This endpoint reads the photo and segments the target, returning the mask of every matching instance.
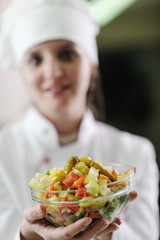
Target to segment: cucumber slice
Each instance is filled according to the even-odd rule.
[[[111,222],[123,212],[127,204],[129,199],[129,195],[127,194],[122,196],[121,196],[114,199],[108,204],[104,211],[103,217],[110,222]]]

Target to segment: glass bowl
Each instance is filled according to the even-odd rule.
[[[105,196],[99,196],[95,197],[87,196],[87,193],[84,198],[77,197],[77,199],[73,201],[71,200],[73,195],[75,196],[78,190],[54,191],[39,190],[34,188],[30,187],[31,193],[31,197],[34,202],[43,204],[46,208],[46,214],[45,218],[56,227],[67,226],[81,218],[86,217],[91,217],[92,221],[90,225],[93,224],[103,218],[111,222],[117,217],[121,215],[125,209],[128,203],[129,199],[129,193],[132,189],[134,185],[135,181],[134,174],[134,169],[126,164],[107,164],[113,168],[111,169],[116,169],[120,174],[118,181],[111,182],[107,184],[108,191],[105,192]],[[44,197],[46,196],[50,197],[47,199]],[[83,189],[80,190],[83,191]]]

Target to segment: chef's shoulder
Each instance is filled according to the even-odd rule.
[[[99,122],[97,122],[97,132],[99,140],[104,148],[108,149],[108,151],[112,153],[116,156],[124,156],[129,157],[134,156],[132,157],[137,157],[144,154],[146,155],[149,154],[153,156],[154,158],[155,154],[155,150],[153,145],[151,141],[145,137],[136,135],[119,129],[115,127],[105,123]]]

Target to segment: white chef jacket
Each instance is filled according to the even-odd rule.
[[[158,230],[158,177],[158,170],[155,159],[155,153],[152,145],[149,140],[124,132],[120,131],[115,128],[101,122],[95,120],[91,112],[88,109],[81,124],[77,141],[63,146],[59,144],[57,131],[51,123],[43,117],[40,114],[33,106],[27,113],[23,119],[17,122],[4,127],[1,131],[0,136],[0,240],[19,240],[19,228],[22,218],[24,208],[28,205],[32,203],[30,196],[28,185],[29,180],[34,177],[36,172],[43,172],[47,169],[51,169],[54,167],[63,167],[68,159],[74,155],[81,157],[86,155],[90,156],[93,160],[97,160],[106,165],[109,162],[125,163],[137,167],[136,182],[135,188],[138,192],[138,199],[129,205],[124,215],[123,222],[119,230],[113,232],[112,240],[158,240],[159,231]]]

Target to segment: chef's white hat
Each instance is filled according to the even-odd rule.
[[[87,0],[15,0],[5,12],[2,17],[2,30],[0,36],[0,66],[3,68],[11,68],[21,63],[23,57],[27,50],[36,45],[43,42],[55,39],[63,39],[71,41],[77,44],[83,48],[86,52],[91,61],[94,65],[98,64],[98,58],[96,40],[96,36],[99,30],[98,26],[95,22],[89,10],[89,6]]]

